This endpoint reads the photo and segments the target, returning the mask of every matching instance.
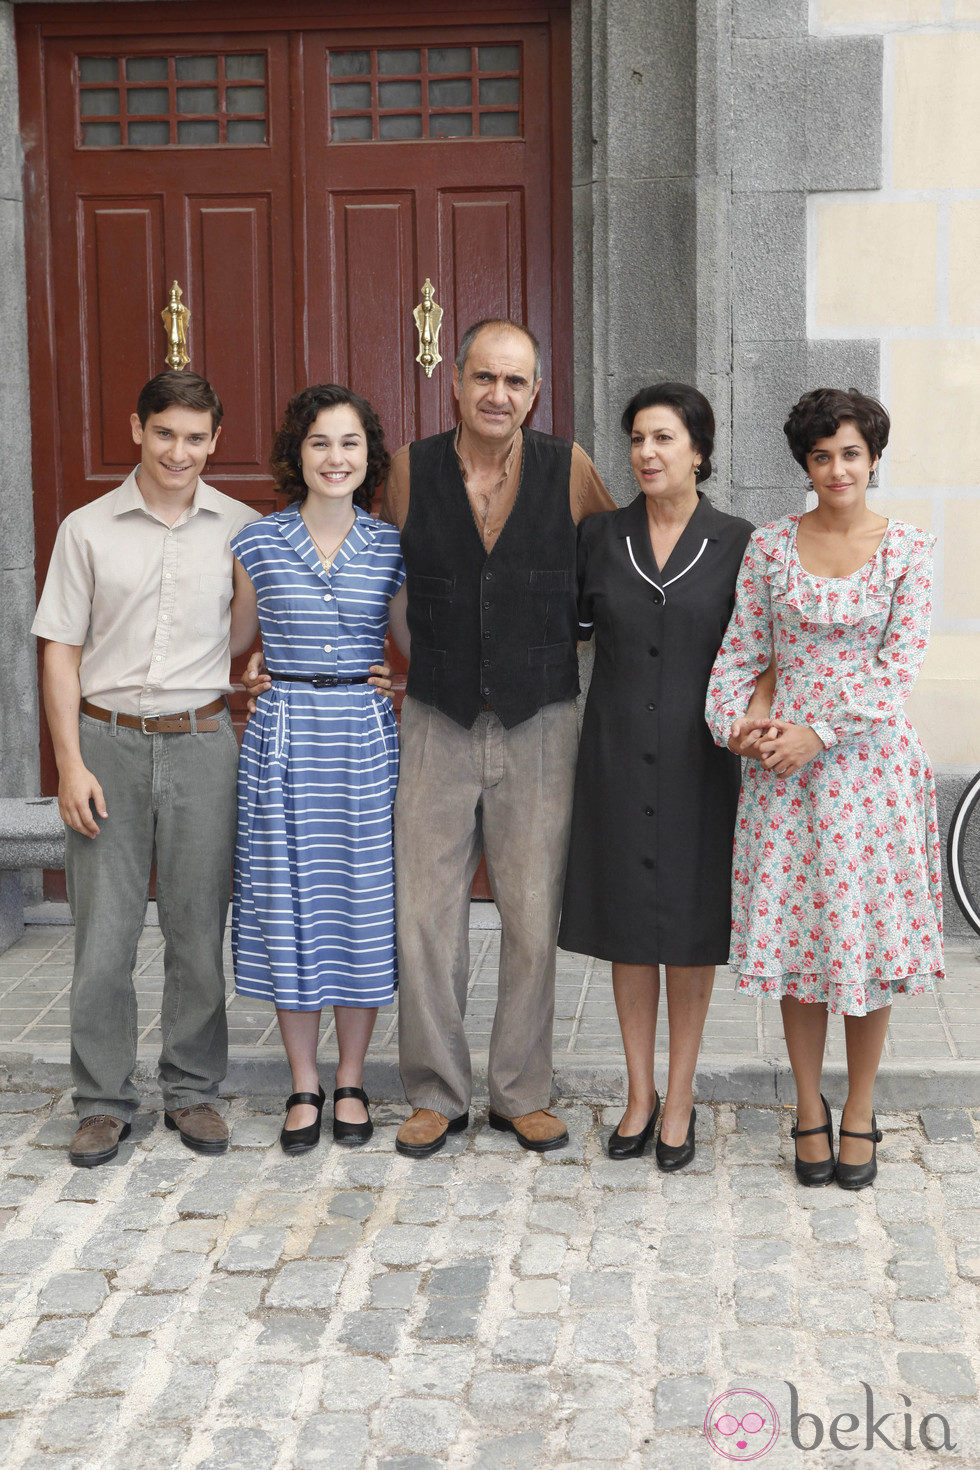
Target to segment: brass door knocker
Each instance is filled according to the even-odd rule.
[[[419,351],[415,360],[423,367],[427,378],[431,378],[434,368],[442,359],[438,349],[438,340],[444,309],[434,301],[434,289],[430,279],[426,278],[422,288],[422,301],[413,309],[413,316],[417,327],[419,340]]]
[[[191,312],[181,302],[182,291],[176,279],[174,280],[167,305],[161,313],[167,334],[169,350],[165,360],[168,366],[174,370],[181,371],[189,365],[190,357],[187,348],[187,325]]]

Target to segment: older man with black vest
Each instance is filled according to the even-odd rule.
[[[407,578],[411,659],[401,721],[401,770],[395,806],[396,905],[400,976],[399,1033],[401,1075],[413,1112],[397,1134],[396,1149],[411,1157],[427,1157],[468,1124],[472,1068],[464,1026],[467,991],[469,892],[483,851],[502,925],[497,1004],[489,1051],[490,1124],[537,1152],[559,1148],[569,1135],[550,1110],[556,940],[577,744],[576,524],[592,512],[615,509],[592,463],[578,445],[523,427],[541,384],[538,342],[527,328],[498,318],[476,323],[462,338],[452,379],[461,419],[456,429],[407,446],[394,456],[381,515],[400,528]]]

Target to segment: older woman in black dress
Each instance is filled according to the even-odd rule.
[[[655,1036],[660,992],[660,964],[665,967],[670,1044],[668,1083],[656,1156],[662,1170],[680,1169],[694,1157],[693,1077],[717,964],[725,964],[729,954],[731,857],[741,769],[737,755],[714,744],[703,714],[710,672],[732,611],[736,579],[752,525],[716,510],[697,487],[710,477],[714,422],[710,404],[696,388],[664,382],[639,392],[625,408],[621,425],[629,437],[631,465],[640,493],[628,508],[587,518],[579,531],[580,638],[596,637],[596,656],[579,752],[560,942],[561,947],[612,961],[613,986],[629,1077],[628,1108],[606,1146],[614,1159],[640,1155],[653,1134],[661,1104],[654,1085]],[[746,719],[768,713],[773,678],[762,677]]]

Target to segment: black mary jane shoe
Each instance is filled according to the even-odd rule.
[[[374,1127],[369,1115],[364,1123],[355,1123],[340,1121],[334,1115],[333,1124],[333,1137],[336,1142],[349,1146],[357,1146],[366,1142],[373,1135]],[[341,1087],[334,1090],[333,1101],[335,1108],[338,1101],[345,1098],[355,1098],[361,1102],[367,1111],[369,1099],[363,1089],[354,1087]]]
[[[327,1096],[321,1085],[317,1095],[309,1092],[292,1093],[287,1100],[286,1109],[287,1114],[293,1106],[307,1104],[317,1109],[317,1117],[315,1122],[302,1128],[288,1129],[284,1126],[280,1134],[280,1144],[284,1152],[291,1155],[304,1153],[316,1147],[320,1140],[322,1111]]]
[[[619,1124],[607,1141],[606,1151],[609,1158],[618,1160],[639,1157],[643,1154],[654,1132],[661,1105],[659,1095],[655,1093],[655,1104],[647,1123],[640,1133],[633,1135],[622,1135],[619,1131]]]
[[[794,1123],[791,1130],[792,1139],[826,1133],[830,1150],[830,1156],[827,1160],[809,1161],[802,1160],[795,1151],[795,1172],[799,1183],[808,1186],[824,1186],[832,1182],[835,1176],[835,1167],[831,1113],[829,1105],[825,1097],[821,1093],[821,1098],[826,1114],[826,1123],[818,1127],[802,1130]]]
[[[841,1188],[852,1190],[859,1190],[872,1184],[877,1174],[877,1162],[876,1153],[877,1143],[882,1141],[883,1135],[877,1124],[876,1117],[873,1111],[871,1131],[864,1133],[854,1132],[840,1128],[840,1136],[864,1139],[872,1142],[872,1157],[867,1163],[855,1165],[842,1164],[838,1159],[835,1172],[836,1181]]]
[[[665,1144],[659,1135],[656,1144],[656,1160],[659,1170],[666,1172],[672,1172],[682,1169],[692,1161],[695,1155],[695,1132],[696,1110],[692,1107],[687,1135],[683,1144],[676,1146]]]

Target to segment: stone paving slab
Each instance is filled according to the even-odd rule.
[[[191,1154],[149,1109],[113,1165],[73,1171],[63,1151],[73,1125],[67,1095],[5,1092],[0,1160],[0,1463],[9,1470],[470,1470],[529,1467],[694,1470],[721,1463],[704,1440],[707,1408],[725,1394],[708,1425],[731,1459],[746,1458],[716,1426],[772,1406],[780,1425],[765,1466],[837,1469],[854,1461],[873,1467],[975,1465],[980,1461],[975,1315],[980,1263],[975,1115],[959,1108],[884,1115],[878,1186],[859,1193],[799,1187],[793,1175],[788,1109],[725,1105],[698,1108],[698,1153],[690,1171],[664,1177],[651,1159],[610,1162],[601,1147],[619,1108],[566,1104],[572,1147],[546,1156],[526,1153],[475,1113],[472,1127],[431,1160],[409,1161],[392,1152],[399,1109],[378,1107],[374,1139],[356,1151],[326,1141],[310,1155],[288,1159],[266,1139],[283,1099],[231,1099],[232,1149],[217,1159]]]
[[[948,978],[935,993],[903,999],[894,1006],[877,1093],[882,1107],[927,1106],[980,1106],[980,1034],[976,998],[980,985],[980,941],[955,940],[947,948]],[[0,958],[0,1075],[19,1088],[68,1086],[68,995],[72,971],[73,929],[65,925],[30,925],[23,938]],[[793,1098],[778,1004],[736,995],[731,973],[720,969],[707,1021],[698,1069],[698,1093],[704,1100],[782,1102]],[[559,951],[556,984],[555,1040],[556,1092],[601,1101],[623,1096],[625,1074],[608,964]],[[229,1092],[280,1091],[288,1079],[273,1008],[234,994],[229,941],[225,945],[230,1047]],[[471,960],[467,1028],[474,1056],[477,1091],[484,1083],[486,1055],[495,1002],[499,939],[491,905],[474,905],[470,941]],[[136,976],[139,1005],[140,1074],[146,1084],[153,1080],[160,1041],[160,1006],[163,978],[163,940],[158,926],[147,924],[138,946]],[[397,1002],[379,1013],[365,1080],[373,1097],[402,1097],[397,1066]],[[827,1054],[828,1086],[836,1088],[844,1074],[843,1025],[831,1017]],[[325,1013],[320,1052],[326,1060],[336,1057],[335,1034],[330,1010]],[[666,1005],[661,1004],[660,1055],[666,1055]]]

